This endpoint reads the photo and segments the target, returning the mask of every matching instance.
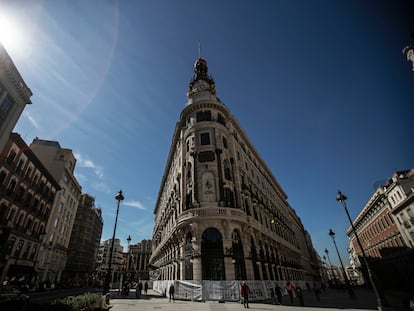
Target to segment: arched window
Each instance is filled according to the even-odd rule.
[[[11,150],[5,162],[7,163],[5,164],[12,165],[16,156],[16,152],[13,150]]]
[[[13,192],[15,188],[16,184],[16,180],[14,179],[12,179],[9,184],[6,192],[7,195],[11,195]]]
[[[225,273],[224,260],[223,245],[222,236],[220,232],[215,228],[210,227],[205,230],[202,235],[201,251],[202,267],[202,280],[225,280]]]
[[[0,174],[0,186],[2,185],[7,175],[5,171],[1,171]]]
[[[224,171],[224,175],[227,180],[232,180],[231,174],[231,170],[229,162],[226,158],[223,162]]]

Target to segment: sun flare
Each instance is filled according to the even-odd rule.
[[[21,37],[20,32],[18,26],[12,19],[7,17],[3,14],[0,13],[0,41],[7,50],[14,50],[19,49],[21,42]]]

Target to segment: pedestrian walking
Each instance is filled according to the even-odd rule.
[[[175,299],[174,294],[175,292],[174,283],[171,283],[169,290],[169,301],[170,303],[172,299],[173,301],[173,303]]]
[[[292,306],[293,304],[293,295],[294,287],[290,282],[289,280],[286,284],[285,289],[286,290],[290,300],[291,304]]]
[[[299,301],[300,306],[304,306],[304,302],[302,290],[300,286],[297,286],[295,289],[296,295]]]
[[[240,289],[240,293],[243,299],[243,302],[244,308],[249,308],[249,299],[250,289],[244,280],[243,282]]]
[[[281,305],[282,303],[282,290],[280,286],[278,285],[280,284],[276,284],[275,289],[276,296],[278,301],[278,304]]]
[[[140,281],[137,285],[136,290],[136,298],[140,298],[142,291],[142,284]]]
[[[146,280],[144,284],[144,289],[145,295],[147,295],[148,287],[148,283]]]
[[[319,303],[320,300],[320,293],[321,291],[319,285],[315,283],[314,286],[314,291],[316,299]]]

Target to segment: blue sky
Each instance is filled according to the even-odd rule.
[[[203,58],[208,61],[209,71],[216,81],[217,94],[236,117],[287,194],[289,203],[297,212],[311,236],[315,247],[321,255],[327,247],[333,262],[338,263],[333,244],[328,234],[329,228],[335,230],[338,246],[346,262],[347,239],[345,232],[349,224],[344,211],[335,199],[338,187],[347,196],[350,214],[354,218],[375,191],[374,184],[391,176],[393,172],[414,167],[413,157],[414,74],[401,49],[414,40],[409,34],[414,31],[414,8],[411,1],[136,1],[18,1],[0,1],[0,36],[23,77],[33,93],[32,104],[26,108],[15,129],[29,144],[34,137],[59,141],[62,147],[72,149],[78,159],[76,175],[85,192],[95,196],[97,206],[102,208],[104,220],[102,240],[112,237],[116,207],[114,196],[120,188],[124,191],[125,199],[120,210],[117,235],[125,246],[129,233],[133,244],[151,236],[154,223],[153,212],[175,125],[186,102],[186,92],[193,73],[193,63],[198,57],[197,42],[201,42]]]

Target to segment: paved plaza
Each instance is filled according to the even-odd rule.
[[[354,300],[350,300],[346,292],[329,289],[322,293],[320,297],[320,301],[317,301],[315,295],[309,292],[304,292],[304,302],[305,306],[299,306],[299,301],[295,300],[294,305],[290,305],[287,295],[283,297],[282,305],[274,304],[270,301],[266,302],[253,302],[249,304],[251,310],[268,310],[278,311],[287,310],[296,310],[300,309],[307,310],[321,310],[322,307],[324,311],[335,310],[377,310],[375,297],[371,290],[362,289],[356,290],[357,298]],[[110,311],[129,311],[133,310],[152,311],[162,310],[175,311],[194,311],[195,308],[198,311],[228,311],[243,310],[244,308],[242,304],[234,302],[225,302],[221,303],[216,301],[197,302],[177,300],[169,303],[169,299],[158,294],[150,290],[147,295],[142,295],[140,299],[135,299],[135,292],[131,292],[129,297],[118,297],[116,293],[112,293],[111,303],[113,307]],[[393,310],[404,310],[401,302],[398,297],[390,297],[389,301],[393,306]]]

